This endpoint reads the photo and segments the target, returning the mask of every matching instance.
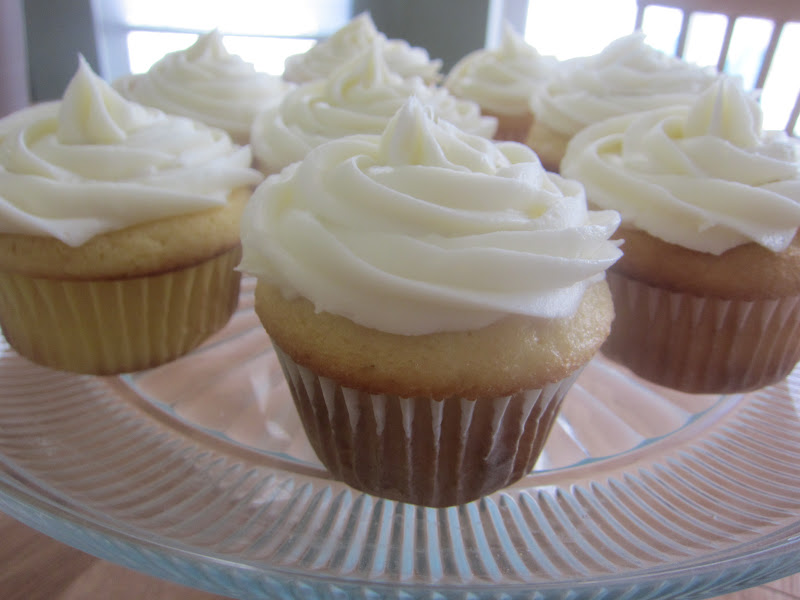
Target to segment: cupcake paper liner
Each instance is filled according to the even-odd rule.
[[[519,480],[533,468],[558,414],[564,397],[578,376],[580,369],[561,382],[510,396],[492,399],[453,398],[438,400],[369,393],[345,387],[298,364],[277,347],[276,351],[309,441],[321,461],[334,477],[361,491],[377,496],[419,505],[442,507],[470,502]]]
[[[800,296],[750,301],[697,296],[653,287],[611,271],[607,277],[613,296],[616,316],[609,336],[602,349],[603,353],[645,379],[664,386],[691,393],[732,393],[753,390],[778,382],[788,375],[800,359]]]
[[[497,118],[498,126],[495,134],[494,139],[498,141],[513,141],[521,143],[525,142],[533,122],[533,115],[529,113],[522,115],[502,115],[495,113],[483,111],[484,116],[493,116]]]
[[[227,323],[238,301],[240,274],[234,269],[242,252],[238,246],[213,258],[187,268],[156,275],[124,279],[90,280],[65,280],[38,278],[12,273],[0,273],[0,325],[9,344],[20,354],[37,363],[53,368],[81,373],[104,375],[135,371],[162,364],[185,354]]]

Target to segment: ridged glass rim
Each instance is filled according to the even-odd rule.
[[[314,469],[320,468],[322,477],[324,469],[313,463],[284,453],[264,450],[248,446],[220,431],[214,429],[196,425],[189,420],[183,417],[172,407],[155,398],[141,397],[143,401],[184,427],[188,427],[247,452],[251,452],[297,465]],[[636,446],[613,454],[585,458],[567,467],[559,467],[538,469],[530,475],[537,478],[552,472],[563,472],[566,468],[575,469],[601,462],[612,461],[620,456],[626,455],[643,450],[668,438],[674,438],[679,433],[679,429],[665,434],[645,439]],[[694,413],[681,429],[686,429],[691,427],[706,414],[720,409],[722,405],[735,405],[740,394],[720,396],[717,402],[705,409]],[[123,385],[134,388],[134,384],[130,381],[128,375],[121,375],[120,380]]]
[[[3,453],[3,441],[14,436],[15,419],[4,422],[0,409],[0,509],[51,536],[93,554],[145,572],[216,593],[251,598],[279,596],[294,597],[336,597],[341,590],[358,597],[373,597],[376,592],[394,597],[459,598],[532,597],[541,598],[704,598],[756,585],[800,571],[800,494],[788,504],[776,496],[775,507],[765,507],[767,513],[791,512],[791,518],[775,519],[775,525],[765,533],[723,544],[709,553],[692,552],[684,558],[625,571],[553,580],[520,581],[504,575],[501,581],[473,577],[466,588],[443,577],[440,582],[374,580],[361,575],[305,569],[299,561],[280,564],[222,552],[135,525],[65,492],[50,480],[40,478],[16,457]],[[742,459],[753,468],[777,469],[787,463],[785,487],[792,493],[800,488],[800,442],[800,367],[784,385],[748,394],[719,397],[706,409],[694,413],[681,427],[663,436],[653,437],[617,454],[590,457],[567,466],[539,470],[501,492],[461,508],[427,509],[379,500],[335,487],[322,467],[285,454],[247,446],[214,429],[198,427],[166,405],[137,394],[134,384],[124,378],[87,379],[86,398],[103,391],[102,405],[139,423],[157,427],[181,448],[194,443],[210,456],[275,476],[290,472],[295,479],[311,481],[312,494],[330,493],[327,507],[346,495],[340,504],[354,507],[360,502],[375,512],[409,518],[408,528],[433,520],[435,533],[467,515],[467,524],[506,518],[521,506],[521,499],[574,499],[583,494],[589,508],[614,498],[615,488],[652,477],[672,477],[701,456],[700,468],[713,465],[721,450],[738,445],[748,451],[722,467],[714,486],[743,485],[728,469]],[[59,408],[66,417],[83,405],[77,401]],[[8,352],[5,341],[0,338],[0,358]],[[9,385],[0,371],[0,393]],[[24,408],[13,414],[22,419],[28,418]],[[511,538],[498,543],[513,546]]]
[[[30,489],[16,486],[6,473],[0,473],[0,506],[6,513],[43,533],[83,551],[113,562],[182,584],[215,593],[224,594],[230,590],[187,577],[185,573],[142,569],[141,563],[129,560],[123,555],[102,550],[98,539],[138,547],[168,556],[180,555],[190,562],[209,565],[224,572],[231,570],[249,572],[257,578],[262,574],[316,580],[324,584],[338,582],[326,576],[319,576],[302,571],[244,563],[233,563],[228,559],[200,553],[173,543],[164,543],[152,537],[139,536],[125,526],[119,527],[78,513],[67,507],[32,493]],[[706,598],[741,590],[800,572],[800,523],[787,528],[786,534],[775,533],[775,542],[753,552],[746,551],[717,559],[712,556],[707,560],[686,565],[678,563],[637,573],[635,582],[643,587],[642,596],[628,595],[624,598],[671,598],[669,587],[684,598]],[[458,594],[489,592],[493,594],[523,593],[530,594],[569,590],[564,597],[613,598],[599,592],[613,593],[615,587],[632,583],[625,578],[611,575],[605,578],[536,584],[506,585],[490,584],[483,590],[475,587],[443,586],[433,587],[428,584],[408,585],[404,588],[388,587],[394,591],[413,594],[414,587],[426,597],[436,592],[454,592]],[[69,524],[75,529],[87,533],[87,539],[79,539],[59,529],[58,524]],[[368,585],[376,589],[387,588],[386,584],[363,581],[349,581],[342,584]],[[746,572],[739,572],[740,582],[730,570],[738,571],[743,564]],[[50,522],[38,520],[33,515],[47,516]],[[701,589],[699,595],[686,595],[694,589]],[[571,596],[588,590],[592,594]],[[724,580],[726,576],[731,578],[727,584]],[[474,598],[483,596],[464,596]]]
[[[102,545],[90,539],[81,540],[59,529],[58,524],[71,523],[72,527],[106,540],[143,548],[169,556],[175,554],[183,556],[190,562],[207,565],[225,572],[232,570],[248,572],[257,579],[262,575],[316,580],[324,584],[338,582],[327,576],[320,576],[301,570],[276,567],[269,565],[242,562],[232,563],[228,557],[199,553],[196,549],[168,539],[164,540],[141,534],[127,525],[91,516],[58,501],[58,495],[36,494],[33,487],[15,484],[16,476],[5,469],[0,474],[0,504],[5,512],[48,535],[95,555],[137,569],[143,568],[137,561],[130,562],[119,554],[102,550]],[[703,561],[690,560],[637,572],[633,578],[639,586],[651,583],[653,590],[682,589],[681,580],[697,580],[689,589],[709,584],[701,578],[706,575],[711,581],[719,579],[719,585],[707,588],[712,594],[695,596],[701,598],[737,590],[792,574],[800,570],[800,519],[795,524],[775,533],[770,537],[745,544],[743,549],[729,549],[716,555],[708,555]],[[626,576],[611,575],[607,577],[551,583],[507,585],[487,584],[483,590],[473,585],[469,592],[512,593],[543,593],[548,590],[560,592],[568,585],[571,591],[608,589],[631,583]],[[201,582],[177,572],[160,573],[150,570],[151,574],[217,593],[227,593],[229,589]],[[460,594],[466,591],[458,586],[416,585],[405,583],[403,589],[407,593],[415,589],[424,595],[435,592],[455,592]],[[738,570],[742,565],[755,574],[741,586],[731,574],[732,584],[726,585],[723,579],[727,570]],[[536,473],[533,477],[545,478],[562,475],[573,466]],[[386,584],[355,580],[340,583],[370,586],[374,589],[382,589]],[[260,451],[236,444],[237,450],[245,453],[264,454]],[[581,469],[595,461],[587,461],[575,467]],[[36,514],[48,517],[44,522],[36,518]],[[652,444],[647,443],[635,450],[641,451]],[[204,436],[217,437],[209,432],[202,432]],[[673,597],[666,595],[659,595],[652,598]],[[667,579],[673,579],[672,586],[668,585]],[[781,566],[782,559],[791,559]],[[761,569],[764,573],[761,578],[758,573]],[[646,592],[642,597],[652,597]]]

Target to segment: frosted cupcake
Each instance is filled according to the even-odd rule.
[[[228,321],[238,298],[239,275],[234,269],[241,255],[238,227],[244,205],[261,176],[250,168],[250,149],[235,146],[225,132],[126,101],[101,79],[82,60],[55,111],[37,109],[12,116],[17,128],[6,128],[0,120],[0,246],[0,325],[8,342],[18,353],[42,365],[80,373],[107,374],[139,370],[169,361],[189,351]]]
[[[548,170],[557,172],[569,140],[584,127],[611,117],[678,104],[689,105],[716,80],[718,74],[711,68],[703,68],[668,55],[647,45],[643,34],[635,33],[614,41],[597,55],[564,61],[560,65],[554,78],[530,99],[535,119],[526,143],[535,150]]]
[[[198,37],[197,41],[187,49],[167,54],[153,65],[146,73],[127,76],[115,81],[114,85],[125,97],[138,103],[157,108],[167,113],[184,116],[224,130],[239,144],[247,144],[254,117],[261,110],[278,103],[292,86],[279,77],[256,71],[252,64],[226,51],[220,31],[215,30]]]
[[[27,124],[45,118],[56,116],[60,105],[59,101],[48,101],[35,104],[27,107],[23,110],[18,110],[0,119],[0,144],[6,135],[16,132]]]
[[[800,165],[793,144],[781,134],[765,134],[761,128],[761,109],[736,80],[720,80],[690,107],[678,106],[612,119],[585,129],[571,141],[562,165],[563,174],[583,181],[591,204],[621,212],[625,255],[608,273],[617,316],[604,352],[648,380],[687,392],[738,392],[761,387],[783,379],[800,359],[800,241],[796,238],[800,219]]]
[[[435,115],[451,122],[465,131],[489,138],[494,134],[497,124],[495,118],[482,116],[479,107],[473,102],[455,98],[444,89],[425,84],[419,77],[404,78],[390,70],[380,46],[375,46],[346,63],[328,78],[301,85],[287,95],[280,105],[262,112],[256,119],[251,136],[256,165],[265,173],[275,173],[288,165],[301,159],[313,148],[332,139],[354,134],[378,134],[383,132],[389,121],[410,96],[414,96],[433,110]]]
[[[378,46],[382,49],[386,60],[392,71],[403,77],[420,77],[427,83],[434,83],[439,80],[442,63],[439,59],[431,60],[426,49],[410,46],[405,40],[389,39],[382,33],[378,31],[370,15],[365,12],[357,16],[329,37],[317,43],[306,52],[288,57],[285,62],[284,80],[296,83],[303,83],[327,77],[340,66],[369,49]]]
[[[275,346],[308,437],[320,459],[334,476],[369,494],[429,506],[447,506],[471,501],[520,479],[532,468],[568,389],[607,336],[613,313],[604,272],[621,254],[610,238],[619,221],[614,211],[588,212],[581,184],[545,173],[531,149],[516,143],[497,143],[465,133],[446,121],[437,120],[413,97],[400,110],[381,135],[351,136],[323,144],[258,187],[243,216],[243,270],[257,276],[256,311]]]
[[[525,142],[533,120],[531,98],[537,89],[545,85],[554,72],[557,62],[555,58],[542,56],[506,23],[499,48],[483,49],[470,53],[459,61],[448,74],[444,84],[455,96],[471,100],[479,104],[483,114],[498,118],[498,129],[495,139]]]

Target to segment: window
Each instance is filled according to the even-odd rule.
[[[345,24],[351,18],[351,2],[347,0],[293,0],[286,2],[263,0],[226,0],[222,2],[183,0],[92,0],[101,71],[111,81],[124,74],[144,72],[165,53],[190,47],[197,35],[217,28],[223,33],[227,50],[254,64],[256,70],[281,75],[286,56],[306,51],[320,38],[328,35]]]
[[[242,0],[208,1],[186,0],[91,0],[101,73],[110,81],[128,73],[143,72],[167,52],[183,49],[192,44],[198,34],[217,28],[224,34],[226,47],[262,71],[278,75],[282,73],[285,57],[308,50],[319,38],[326,37],[349,21],[356,6],[370,4],[351,0]],[[541,52],[561,59],[595,54],[613,40],[634,31],[636,0],[488,0],[486,45],[496,44],[503,20],[508,20],[525,34],[525,39]],[[788,118],[800,87],[800,71],[793,67],[792,58],[800,54],[800,24],[790,23],[785,26],[761,99],[766,129],[782,129]],[[763,49],[771,33],[771,24],[757,19],[739,19],[734,32],[725,71],[741,75],[746,85],[753,85]],[[698,13],[693,15],[684,56],[689,61],[704,65],[715,65],[726,24],[725,17]],[[675,52],[681,21],[680,12],[672,8],[648,7],[642,26],[649,44],[668,53]]]

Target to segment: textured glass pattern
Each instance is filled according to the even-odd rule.
[[[611,599],[704,598],[769,581],[800,570],[800,375],[797,370],[784,383],[751,394],[731,396],[691,396],[649,386],[604,359],[593,360],[570,391],[535,471],[510,487],[470,504],[444,509],[422,508],[367,496],[331,479],[309,448],[275,356],[252,310],[252,280],[244,281],[239,310],[229,325],[195,352],[163,367],[129,376],[102,378],[64,374],[32,365],[0,342],[0,509],[34,527],[86,551],[157,576],[238,598]]]

